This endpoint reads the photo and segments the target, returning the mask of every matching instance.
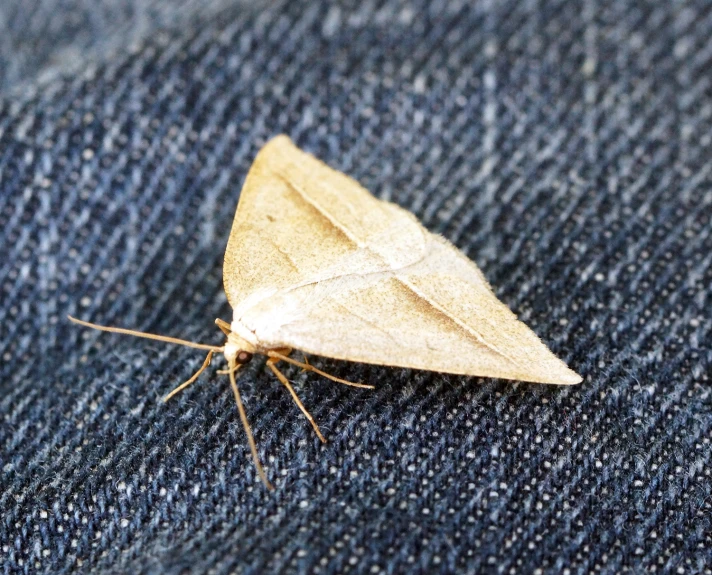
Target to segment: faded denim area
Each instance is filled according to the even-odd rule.
[[[447,2],[161,2],[11,0],[0,13],[0,134],[0,573],[54,574],[471,573],[712,573],[712,318],[712,7],[707,1],[559,0]],[[211,372],[165,406],[160,398],[202,365],[202,352],[92,331],[67,323],[66,315],[206,342],[224,341],[212,320],[231,316],[222,287],[222,259],[242,182],[258,148],[279,132],[378,194],[411,210],[432,230],[450,239],[480,266],[501,299],[586,380],[571,389],[312,359],[317,366],[343,378],[376,385],[376,391],[351,389],[289,367],[286,371],[330,442],[323,446],[284,389],[259,359],[242,371],[239,382],[263,461],[278,490],[271,494],[259,483],[226,377]]]

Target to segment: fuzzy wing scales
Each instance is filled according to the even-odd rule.
[[[553,355],[540,340],[497,299],[477,267],[452,245],[424,229],[411,214],[394,205],[377,199],[355,181],[296,148],[287,137],[280,136],[270,141],[258,154],[244,186],[225,257],[224,282],[236,319],[252,331],[264,347],[289,347],[324,356],[362,362],[424,369],[443,372],[565,384],[578,383],[581,378]]]

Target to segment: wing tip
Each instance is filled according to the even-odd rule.
[[[287,145],[291,147],[295,147],[294,143],[288,135],[284,134],[277,134],[269,139],[262,148],[262,151],[270,147],[279,147]]]
[[[567,368],[566,373],[562,373],[557,382],[562,385],[577,385],[583,382],[583,377],[577,373],[572,370]]]
[[[561,360],[552,354],[548,357],[542,357],[539,362],[533,361],[526,368],[518,370],[513,379],[529,382],[567,386],[570,385],[577,385],[583,382],[583,377],[571,369]]]
[[[562,362],[560,362],[561,365],[556,368],[545,372],[539,371],[536,375],[538,381],[545,383],[559,385],[577,385],[583,382],[583,377],[571,369]]]

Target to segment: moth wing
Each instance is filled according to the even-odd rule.
[[[406,367],[466,375],[493,377],[544,383],[577,384],[582,379],[547,349],[535,334],[496,298],[478,269],[453,246],[440,238],[431,235],[426,258],[414,265],[398,272],[383,272],[357,277],[338,278],[305,286],[282,293],[250,310],[242,320],[268,347],[288,347],[323,356],[359,362]]]
[[[225,256],[224,283],[236,320],[254,333],[263,349],[287,347],[333,358],[454,373],[564,384],[578,383],[581,378],[555,357],[529,328],[522,323],[495,297],[478,268],[452,245],[424,229],[411,214],[393,204],[378,200],[352,179],[296,148],[287,137],[279,136],[266,144],[254,161],[244,185]]]
[[[351,274],[366,274],[402,268],[423,257],[427,233],[412,215],[392,204],[378,200],[351,178],[329,167],[314,157],[300,150],[285,136],[277,136],[268,142],[257,155],[245,180],[225,253],[223,277],[226,294],[237,318],[245,310],[277,293],[302,285]]]

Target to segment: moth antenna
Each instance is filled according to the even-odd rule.
[[[206,344],[202,344],[176,338],[128,329],[115,327],[104,326],[80,320],[69,315],[68,319],[73,322],[80,325],[101,331],[123,334],[181,345],[197,349],[207,350],[215,352],[223,352],[225,347]]]
[[[235,374],[240,365],[235,362],[234,358],[228,359],[229,367],[229,374],[230,382],[235,398],[241,420],[246,433],[252,456],[254,464],[261,479],[265,486],[270,490],[274,490],[274,488],[268,479],[261,464],[252,432],[244,408],[238,388],[236,383]]]
[[[322,443],[327,443],[312,415],[308,412],[297,395],[293,387],[289,381],[280,370],[276,367],[275,363],[280,360],[277,358],[269,358],[266,363],[270,369],[278,379],[288,390],[294,401],[310,423]]]
[[[162,399],[164,403],[196,381],[203,371],[210,365],[214,351],[210,350],[207,355],[207,356],[200,369],[188,380],[175,388]]]
[[[375,389],[375,387],[371,385],[356,383],[341,379],[322,371],[308,363],[300,362],[278,352],[274,351],[267,351],[266,354],[271,358],[275,358],[297,366],[301,368],[305,371],[311,371],[320,375],[332,381],[354,387],[369,389]]]

